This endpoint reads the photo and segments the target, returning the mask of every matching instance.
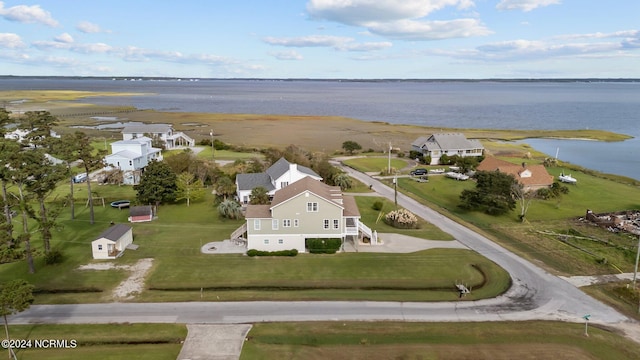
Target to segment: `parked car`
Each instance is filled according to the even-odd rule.
[[[410,172],[410,175],[415,176],[421,176],[426,175],[428,174],[428,170],[423,168],[417,168],[419,169],[415,169]]]
[[[87,173],[82,173],[75,175],[73,179],[74,183],[80,183],[86,181],[88,178]]]

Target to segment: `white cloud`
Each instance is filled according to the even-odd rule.
[[[475,19],[458,19],[447,21],[421,21],[405,20],[388,23],[375,23],[369,24],[369,31],[376,34],[392,38],[410,40],[435,40],[453,38],[460,38],[476,36],[483,36],[491,34],[492,32]]]
[[[11,33],[0,33],[0,47],[13,49],[16,48],[20,48],[25,47],[25,45],[21,39],[17,34]]]
[[[55,41],[65,43],[73,43],[74,41],[73,37],[69,34],[67,33],[63,33],[54,38]]]
[[[468,9],[474,7],[474,1],[470,0],[406,0],[401,2],[393,0],[311,0],[307,5],[307,10],[312,18],[332,21],[348,25],[365,27],[370,33],[397,39],[418,40],[432,40],[478,36],[483,36],[493,33],[478,20],[474,19],[458,19],[439,21],[429,21],[424,18],[435,11],[448,7],[456,7],[460,9]]]
[[[271,52],[268,54],[279,60],[302,60],[303,56],[294,50],[289,51]]]
[[[328,20],[350,25],[362,25],[369,22],[385,22],[406,19],[412,19],[424,17],[433,12],[446,7],[455,6],[461,9],[469,8],[474,6],[473,0],[406,0],[402,1],[392,0],[310,0],[307,5],[307,10],[311,16],[315,18]]]
[[[52,50],[68,50],[73,52],[86,54],[107,53],[111,52],[115,49],[109,45],[102,43],[88,43],[86,44],[74,43],[72,39],[69,41],[61,41],[58,36],[55,41],[36,41],[31,44],[36,48],[43,51]]]
[[[82,21],[76,25],[76,29],[81,32],[86,33],[94,33],[109,32],[111,31],[105,30],[103,30],[99,25],[86,21]]]
[[[533,10],[539,7],[545,7],[551,5],[556,5],[561,3],[561,0],[503,0],[495,7],[500,10],[520,10],[526,12]]]
[[[14,21],[24,23],[38,23],[53,27],[58,27],[58,22],[54,19],[53,19],[50,13],[44,10],[38,5],[29,6],[25,5],[19,5],[7,8],[4,8],[4,3],[0,1],[0,16],[10,21]]]
[[[388,42],[378,42],[356,43],[354,38],[346,37],[319,35],[311,35],[311,36],[288,38],[280,38],[268,37],[264,39],[265,42],[272,45],[276,45],[288,47],[329,47],[341,51],[371,51],[383,49],[392,46],[392,44]]]

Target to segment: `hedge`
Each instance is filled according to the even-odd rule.
[[[342,244],[342,240],[339,238],[306,238],[305,241],[305,245],[309,252],[313,254],[333,254],[337,252],[340,248]]]
[[[272,251],[262,251],[255,249],[250,249],[247,251],[247,255],[251,257],[258,256],[287,256],[292,257],[297,255],[299,250],[295,249],[288,250]]]

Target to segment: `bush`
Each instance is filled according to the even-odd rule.
[[[340,248],[342,244],[342,240],[339,238],[306,238],[305,241],[305,247],[313,254],[333,254],[337,252]]]
[[[372,205],[372,209],[376,211],[378,211],[382,210],[383,206],[383,202],[381,201],[375,201]]]
[[[397,228],[408,229],[414,229],[418,227],[418,220],[416,216],[412,213],[405,209],[399,209],[388,213],[385,217],[385,222],[389,225]]]
[[[250,249],[247,251],[247,255],[251,257],[260,256],[284,256],[293,257],[297,255],[299,250],[295,249],[286,250],[272,251],[263,251],[255,249]]]
[[[45,264],[50,265],[61,263],[63,260],[63,253],[58,249],[52,249],[44,256]]]

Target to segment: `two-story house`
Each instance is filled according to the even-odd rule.
[[[131,185],[139,183],[142,170],[153,160],[159,161],[163,160],[161,149],[152,147],[152,139],[145,137],[138,137],[131,139],[118,141],[111,143],[112,154],[105,157],[105,163],[123,171],[123,183]]]
[[[123,140],[130,140],[145,136],[159,139],[163,142],[166,150],[170,150],[179,147],[191,147],[195,146],[195,140],[183,133],[174,131],[172,125],[164,124],[146,124],[144,125],[131,125],[127,126],[122,130]]]
[[[305,238],[335,238],[357,240],[359,236],[368,236],[373,243],[377,242],[376,236],[370,229],[360,222],[360,215],[354,197],[344,195],[339,187],[330,186],[310,177],[305,177],[275,192],[271,205],[248,205],[245,217],[247,222],[230,237],[237,238],[246,232],[247,248],[268,251],[296,249],[300,252],[305,252]]]
[[[429,165],[435,165],[439,164],[440,159],[443,155],[452,156],[456,155],[462,157],[468,157],[473,156],[478,157],[483,155],[484,149],[479,140],[470,140],[460,133],[437,133],[427,137],[420,137],[411,144],[412,150],[420,152],[425,156],[430,157],[431,161]]]
[[[248,204],[250,200],[250,195],[252,190],[257,187],[263,187],[267,190],[270,197],[273,197],[276,191],[305,177],[310,177],[316,180],[323,180],[319,175],[309,168],[292,163],[289,163],[285,158],[281,158],[271,166],[263,173],[238,174],[236,177],[237,197],[242,204]]]

